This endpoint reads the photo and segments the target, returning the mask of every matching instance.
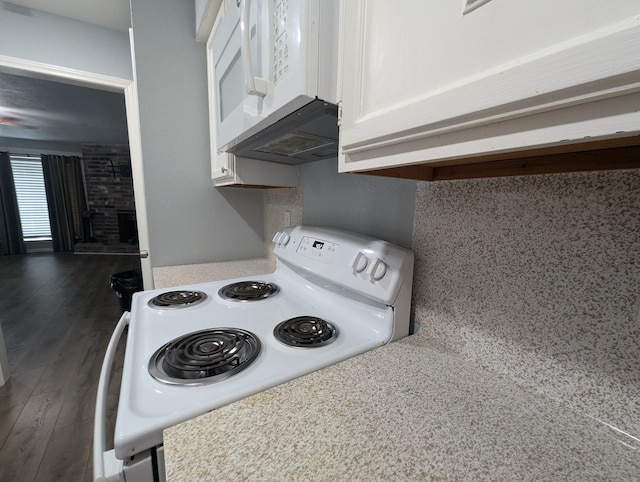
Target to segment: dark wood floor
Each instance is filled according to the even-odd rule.
[[[7,256],[0,256],[0,320],[4,334],[12,375],[10,380],[0,388],[0,481],[92,481],[91,457],[94,407],[99,374],[106,346],[120,314],[117,298],[109,286],[110,274],[139,267],[139,259],[133,256],[53,254],[53,253]],[[120,344],[109,395],[109,405],[115,409],[124,342]],[[108,425],[115,423],[112,416]]]

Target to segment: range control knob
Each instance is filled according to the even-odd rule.
[[[366,255],[362,252],[358,252],[351,261],[350,265],[354,270],[357,273],[363,272],[366,268],[369,262],[369,260]]]
[[[290,235],[285,232],[282,232],[278,231],[274,236],[271,241],[276,244],[278,246],[286,246],[288,243],[290,239]]]
[[[386,275],[387,271],[387,265],[381,259],[377,258],[373,264],[368,272],[371,278],[371,282],[379,281]]]

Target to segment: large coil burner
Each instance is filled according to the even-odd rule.
[[[283,321],[274,328],[273,333],[276,339],[289,346],[298,347],[318,347],[326,345],[334,341],[338,335],[338,330],[333,324],[323,319],[311,316],[300,316]]]
[[[278,293],[280,289],[278,286],[272,283],[257,281],[242,281],[223,286],[218,292],[219,296],[227,300],[242,302],[256,301],[263,300]]]
[[[247,368],[257,357],[261,348],[261,343],[255,335],[247,331],[234,328],[219,328],[199,331],[188,334],[175,339],[166,344],[156,351],[149,362],[149,372],[157,380],[164,383],[178,385],[204,385],[222,380],[232,376]]]
[[[148,304],[151,307],[157,309],[177,309],[192,306],[203,301],[207,298],[206,294],[200,291],[178,290],[180,291],[173,291],[165,292],[151,299]]]

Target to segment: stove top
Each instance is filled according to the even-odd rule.
[[[300,316],[283,321],[274,328],[273,334],[276,339],[284,344],[289,346],[310,348],[323,346],[334,341],[338,337],[338,332],[335,326],[331,323],[318,317],[310,316]]]
[[[205,300],[207,296],[206,294],[200,291],[179,290],[177,291],[173,291],[163,292],[152,298],[149,302],[150,307],[158,309],[177,309],[189,307]]]
[[[278,260],[276,272],[254,278],[243,278],[178,287],[171,290],[154,290],[135,293],[133,297],[114,440],[115,456],[121,459],[162,443],[162,430],[211,410],[375,348],[408,334],[413,254],[382,241],[348,237],[331,231],[296,228],[279,237],[275,250]],[[363,256],[378,259],[369,263],[372,270],[360,270]],[[381,259],[385,259],[387,275],[379,279]],[[182,308],[175,310],[173,300]]]
[[[234,301],[243,302],[258,301],[263,300],[278,293],[281,289],[276,285],[271,283],[259,281],[252,281],[247,281],[236,282],[226,285],[218,291],[218,294],[221,298]]]
[[[259,355],[261,344],[258,338],[253,334],[247,331],[234,328],[219,328],[217,329],[206,329],[181,336],[169,342],[156,351],[149,362],[149,372],[158,381],[169,384],[199,386],[223,380],[238,373],[249,366]]]

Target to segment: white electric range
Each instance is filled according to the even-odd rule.
[[[162,431],[166,428],[232,402],[409,335],[413,269],[413,253],[384,241],[336,230],[298,226],[277,233],[274,238],[277,269],[271,274],[184,286],[163,290],[151,290],[134,294],[131,312],[123,315],[112,337],[103,366],[98,394],[94,440],[94,480],[163,481],[164,477]],[[129,325],[114,439],[114,450],[105,451],[106,387],[114,353],[119,337]]]

